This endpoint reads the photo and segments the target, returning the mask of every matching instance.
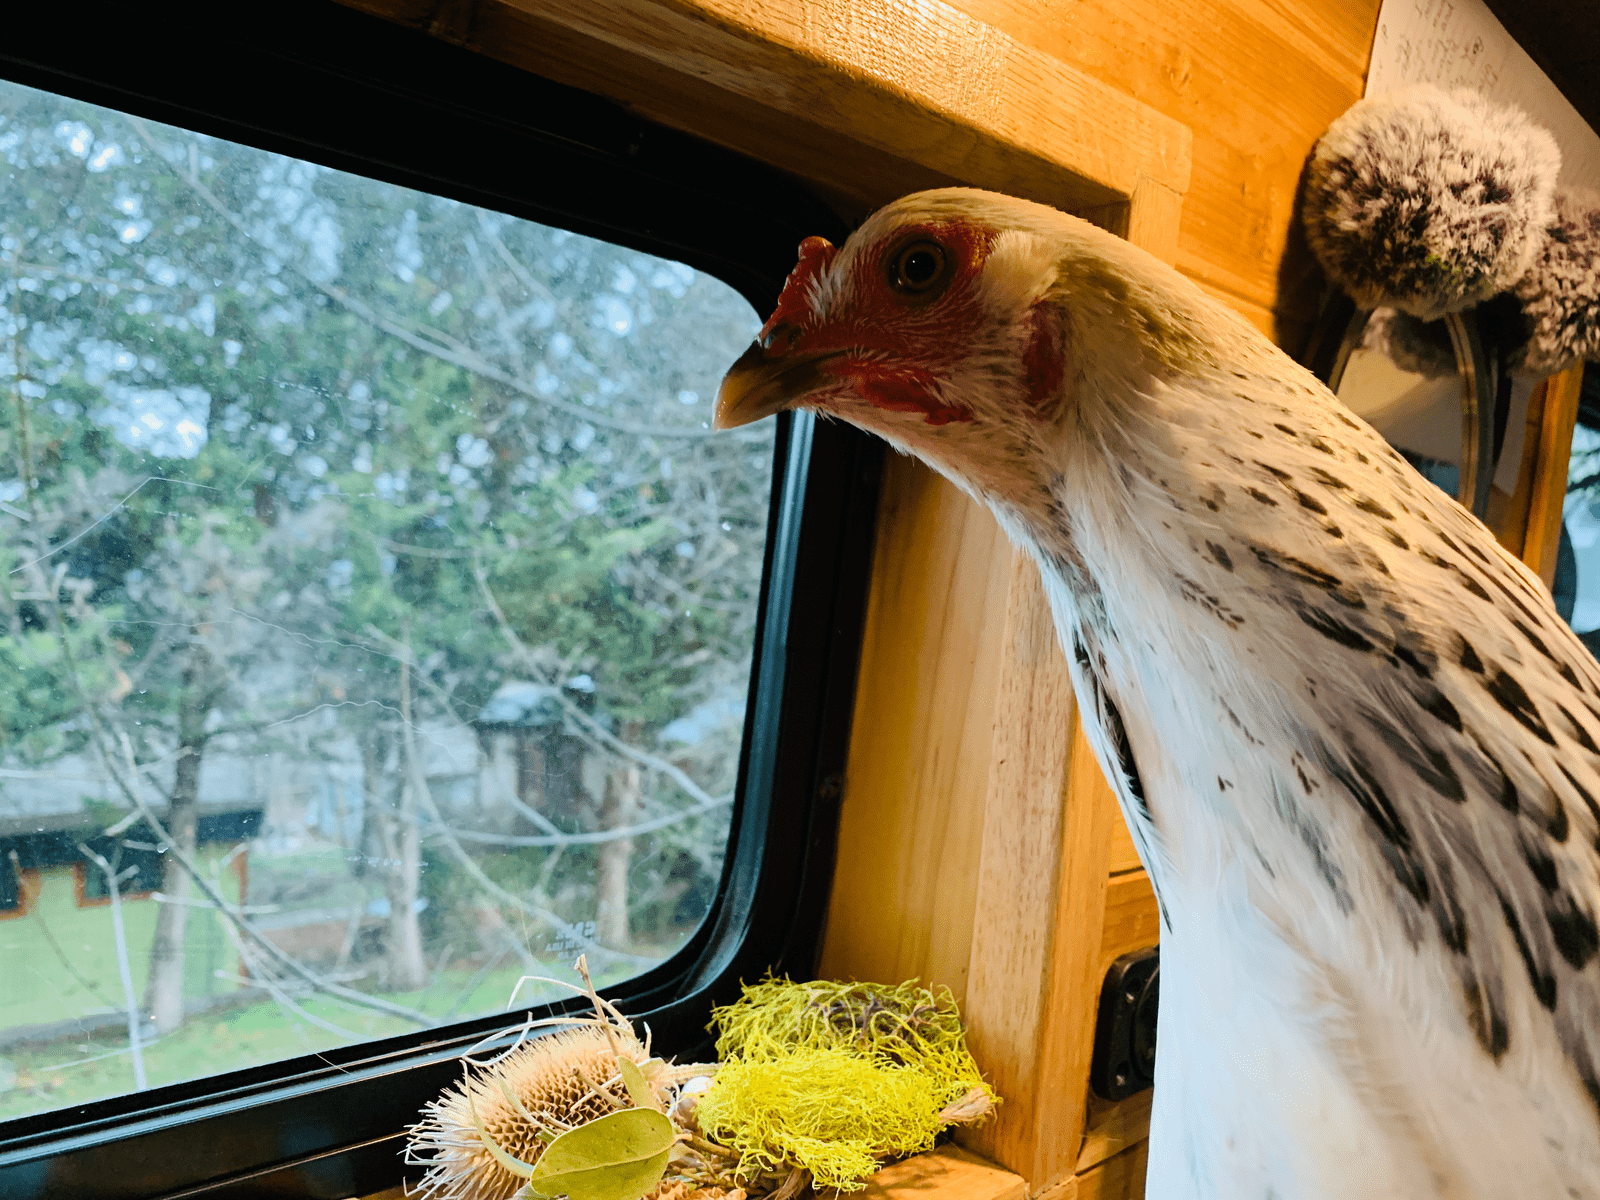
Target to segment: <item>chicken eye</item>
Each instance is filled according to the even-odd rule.
[[[930,241],[918,241],[905,246],[889,262],[889,278],[891,285],[898,291],[918,295],[927,293],[943,282],[946,274],[947,255],[942,247]]]

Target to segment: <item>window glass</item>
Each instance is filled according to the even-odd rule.
[[[1592,653],[1600,654],[1600,368],[1592,364],[1585,367],[1568,473],[1568,488],[1563,507],[1563,523],[1552,590],[1558,609],[1584,641]]]
[[[709,412],[718,378],[760,324],[733,289],[685,265],[451,201],[0,82],[0,783],[1,1119],[494,1012],[521,975],[566,977],[581,952],[604,984],[637,974],[680,948],[713,901],[727,839],[751,660],[772,467],[772,423],[712,438]]]

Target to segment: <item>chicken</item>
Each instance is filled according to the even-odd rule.
[[[852,423],[919,457],[985,504],[1038,565],[1092,744],[1115,790],[1161,904],[1163,974],[1148,1186],[1152,1199],[1600,1198],[1600,770],[1600,669],[1560,618],[1536,577],[1270,341],[1164,264],[1090,224],[1036,204],[970,189],[912,194],[874,214],[841,248],[808,238],[771,318],[722,383],[715,421],[726,429],[793,406]]]

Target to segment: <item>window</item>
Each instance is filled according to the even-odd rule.
[[[189,89],[152,95],[150,63],[131,46],[74,48],[73,64],[100,63],[94,80],[61,78],[42,38],[0,85],[0,214],[13,394],[0,486],[8,585],[0,652],[25,688],[3,723],[1,802],[30,830],[4,849],[40,882],[29,960],[44,987],[0,998],[0,1039],[26,1026],[25,1086],[0,1099],[0,1190],[95,1195],[173,1192],[265,1172],[330,1196],[397,1181],[399,1130],[455,1071],[455,1054],[508,1019],[497,1012],[519,974],[560,975],[582,951],[629,1009],[687,1054],[702,1037],[708,1005],[771,964],[809,968],[827,876],[864,584],[876,450],[853,433],[793,419],[743,435],[708,436],[709,404],[721,371],[750,339],[806,232],[833,233],[830,218],[780,178],[572,94],[335,8],[288,9],[284,35],[228,45],[226,86],[197,103]],[[292,49],[314,102],[278,110],[260,100]],[[324,69],[357,47],[387,71],[384,91]],[[74,877],[82,911],[68,931],[51,886]],[[482,107],[440,115],[433,97],[470,92]],[[502,115],[512,97],[546,122],[511,126]],[[712,180],[752,206],[718,208]],[[306,77],[305,27],[322,32]]]
[[[1564,504],[1555,575],[1552,589],[1558,610],[1593,653],[1600,654],[1600,369],[1590,363],[1585,367],[1568,471],[1568,488]]]

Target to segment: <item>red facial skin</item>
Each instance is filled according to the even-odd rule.
[[[840,300],[822,320],[812,310],[811,295],[835,260],[838,250],[822,238],[808,238],[801,244],[799,261],[787,280],[776,309],[757,338],[769,359],[791,353],[822,357],[820,369],[846,386],[830,390],[826,399],[846,402],[856,397],[886,411],[923,413],[926,423],[937,425],[973,419],[968,409],[941,401],[938,385],[988,318],[978,299],[976,282],[994,237],[991,233],[957,221],[902,229],[858,254],[851,276],[833,290]],[[891,286],[886,261],[907,244],[924,240],[937,242],[952,260],[949,284],[932,295],[906,294]]]
[[[1029,311],[1030,335],[1022,360],[1029,399],[1036,413],[1042,417],[1047,415],[1050,400],[1056,396],[1064,377],[1065,355],[1065,332],[1059,316],[1050,312],[1044,301],[1036,301]]]

